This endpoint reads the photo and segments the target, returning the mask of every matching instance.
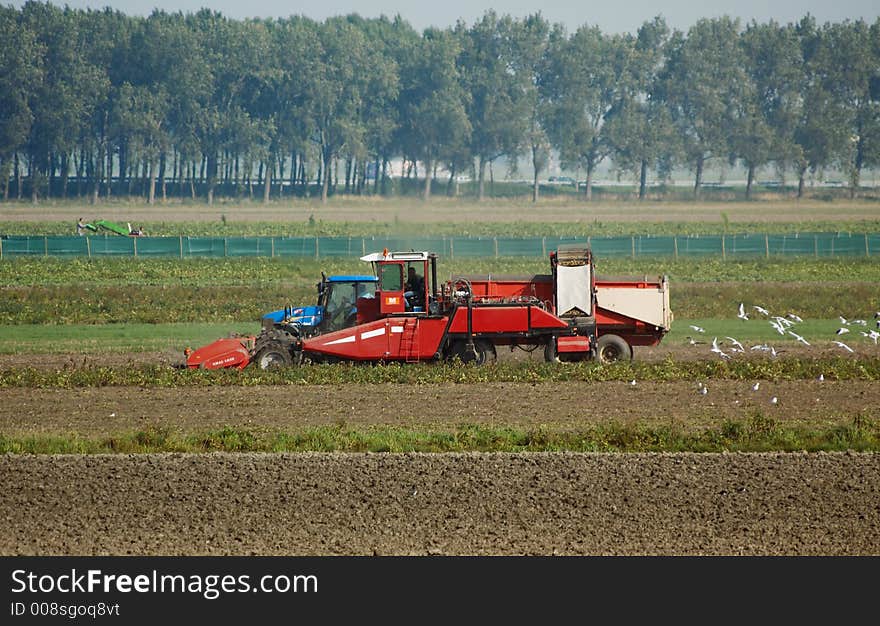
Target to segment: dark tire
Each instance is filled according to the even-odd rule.
[[[449,351],[448,358],[452,359],[458,357],[462,363],[472,363],[476,365],[483,365],[490,362],[494,362],[497,358],[497,353],[494,346],[491,342],[484,340],[474,340],[473,352],[469,349],[465,340],[457,340],[452,345]]]
[[[633,356],[632,349],[630,345],[620,336],[612,334],[609,334],[600,336],[597,342],[597,359],[603,363],[610,363],[618,361],[631,361]]]
[[[290,351],[286,346],[279,342],[271,342],[257,350],[253,359],[253,363],[260,369],[272,369],[280,367],[286,367],[292,365],[293,361]]]

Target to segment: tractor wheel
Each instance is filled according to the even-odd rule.
[[[255,355],[253,361],[259,369],[271,369],[281,367],[290,366],[293,360],[289,350],[284,345],[279,342],[270,342],[258,350]]]
[[[619,361],[628,361],[632,360],[633,354],[631,346],[620,336],[612,334],[607,334],[599,337],[597,344],[597,357],[600,362],[605,363],[609,363]]]
[[[457,357],[464,363],[472,363],[476,365],[483,365],[489,362],[494,362],[497,358],[497,353],[493,344],[486,340],[475,340],[473,351],[469,350],[466,340],[459,340],[454,342],[449,351],[448,358],[451,359]]]

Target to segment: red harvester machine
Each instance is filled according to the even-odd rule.
[[[204,368],[243,367],[254,361],[261,367],[316,362],[356,361],[367,362],[416,362],[455,358],[479,364],[496,359],[498,345],[531,350],[542,348],[547,361],[573,361],[597,358],[604,362],[632,358],[632,347],[656,345],[669,329],[672,321],[667,279],[597,279],[590,249],[583,245],[567,245],[550,254],[551,274],[526,276],[458,275],[441,284],[437,279],[437,255],[429,252],[382,252],[361,257],[373,265],[376,289],[357,297],[345,328],[323,333],[320,326],[306,334],[295,324],[267,319],[259,336],[222,339],[187,355],[187,366]],[[407,276],[411,267],[423,278],[418,294],[407,290]]]

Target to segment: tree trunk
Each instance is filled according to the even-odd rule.
[[[154,173],[154,162],[152,158],[150,158],[147,163],[148,191],[148,204],[153,205],[155,202],[155,195],[156,183]]]
[[[323,176],[321,192],[321,200],[322,204],[326,204],[328,197],[329,189],[331,178],[331,156],[326,148],[322,150],[322,166]]]
[[[751,200],[751,192],[754,179],[755,171],[755,167],[753,164],[749,164],[748,168],[747,179],[746,196],[746,200]]]
[[[388,160],[384,158],[382,159],[381,178],[381,185],[380,187],[382,196],[385,196],[387,192],[387,172]]]
[[[22,197],[22,169],[20,165],[20,161],[18,152],[16,151],[14,154],[14,169],[16,181],[16,199],[21,201]]]
[[[805,179],[806,167],[798,168],[798,183],[797,198],[800,199],[803,197],[805,186]]]
[[[159,164],[158,181],[163,203],[167,201],[166,179],[166,154],[164,151],[160,153]]]
[[[345,185],[344,192],[347,196],[351,190],[351,179],[352,175],[353,159],[349,156],[345,161]]]
[[[642,159],[640,166],[640,173],[639,196],[639,200],[644,200],[646,196],[647,163],[647,159]]]
[[[427,157],[425,161],[425,165],[426,177],[424,186],[423,199],[424,201],[428,201],[430,199],[431,189],[432,175],[433,157]]]
[[[450,173],[449,178],[447,182],[447,186],[446,193],[447,197],[453,197],[454,190],[453,186],[456,174],[456,166],[454,162],[450,169]]]
[[[268,204],[270,199],[271,191],[271,182],[274,168],[274,164],[273,162],[274,158],[271,154],[265,170],[265,175],[263,193],[263,203]]]
[[[694,189],[694,197],[697,198],[699,197],[701,188],[703,171],[704,163],[704,159],[702,156],[697,159],[696,164],[696,171]]]
[[[479,159],[478,190],[478,201],[483,201],[485,196],[485,171],[486,161],[484,157],[480,155]]]
[[[539,177],[538,146],[532,145],[531,149],[532,155],[533,175],[532,198],[532,203],[537,203],[539,199],[540,186],[539,183]]]
[[[594,167],[592,163],[588,163],[586,172],[585,191],[585,200],[589,203],[592,199],[592,183],[593,173]]]
[[[215,190],[217,179],[218,160],[216,152],[212,152],[207,159],[207,173],[207,202],[209,206],[213,205]]]
[[[195,178],[196,174],[196,165],[194,161],[191,161],[190,164],[189,184],[190,188],[190,196],[192,200],[196,200],[197,195],[196,192]]]

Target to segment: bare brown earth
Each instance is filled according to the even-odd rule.
[[[417,555],[880,555],[880,455],[839,453],[785,454],[585,454],[563,453],[503,454],[254,454],[0,457],[0,503],[4,532],[0,534],[0,555],[370,555],[374,554]]]
[[[211,454],[0,456],[0,555],[251,555],[350,555],[354,554],[537,555],[880,555],[880,454],[869,453],[674,454],[480,453],[458,454]],[[90,438],[158,426],[186,434],[227,426],[295,431],[307,426],[344,423],[355,428],[383,425],[451,429],[463,423],[571,429],[612,421],[700,429],[759,412],[787,423],[831,424],[850,421],[857,414],[880,418],[880,386],[863,381],[762,381],[759,391],[751,391],[752,382],[709,380],[707,396],[696,394],[695,382],[523,383],[237,387],[32,389],[0,389],[0,435],[77,434]],[[29,364],[45,368],[108,364],[173,362],[172,354],[145,353],[137,355],[35,355],[2,357],[0,367]],[[669,354],[695,359],[688,346],[672,346],[661,351],[642,351],[636,358],[659,359]]]
[[[70,221],[72,226],[79,217],[97,216],[115,221],[149,224],[165,222],[220,222],[224,216],[230,221],[287,223],[306,222],[310,218],[331,222],[432,223],[510,222],[512,213],[521,222],[683,222],[726,223],[751,222],[853,221],[877,219],[877,203],[869,201],[837,201],[833,203],[813,200],[781,200],[768,195],[764,200],[749,202],[629,202],[621,201],[588,203],[571,199],[545,198],[536,207],[528,200],[488,200],[480,203],[434,198],[427,204],[419,200],[384,200],[348,198],[322,206],[319,201],[294,201],[265,205],[257,203],[220,203],[210,206],[205,203],[123,204],[98,205],[54,204],[34,206],[28,203],[4,204],[0,209],[0,221]]]

